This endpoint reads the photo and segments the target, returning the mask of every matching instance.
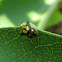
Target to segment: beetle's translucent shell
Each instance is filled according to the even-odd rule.
[[[30,37],[34,37],[37,36],[38,33],[37,30],[36,26],[33,24],[28,22],[24,22],[24,23],[20,25],[21,30],[21,34],[24,34]]]

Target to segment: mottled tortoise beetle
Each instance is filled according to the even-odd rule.
[[[27,22],[24,23],[20,25],[21,30],[21,34],[26,35],[29,37],[32,37],[30,38],[37,36],[38,33],[35,25],[31,23]]]

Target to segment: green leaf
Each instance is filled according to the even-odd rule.
[[[45,28],[48,28],[54,26],[54,25],[59,23],[62,22],[62,13],[56,8],[51,15],[51,16],[45,26]]]
[[[0,28],[0,62],[61,62],[62,60],[62,36],[54,34],[48,33],[49,32],[39,31],[38,29],[38,36],[33,38],[30,38],[25,35],[20,35],[20,28],[18,27],[16,28]]]

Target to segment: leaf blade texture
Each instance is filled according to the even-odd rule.
[[[62,60],[62,36],[54,34],[53,34],[43,31],[38,30],[38,36],[33,38],[30,38],[25,35],[21,35],[20,32],[20,28],[19,27],[17,28],[1,28],[0,31],[0,62],[61,62]]]

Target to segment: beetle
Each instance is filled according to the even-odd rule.
[[[24,23],[20,25],[21,33],[23,35],[27,35],[27,36],[32,38],[33,37],[37,36],[38,33],[35,25],[31,23],[27,22]]]

